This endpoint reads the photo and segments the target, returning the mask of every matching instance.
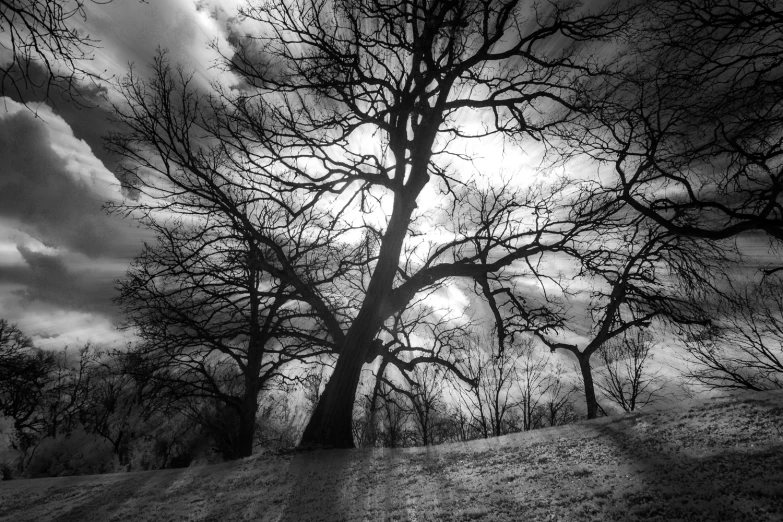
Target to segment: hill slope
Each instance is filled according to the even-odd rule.
[[[783,391],[680,404],[675,410],[654,410],[488,440],[426,448],[315,451],[271,458],[256,457],[212,466],[164,471],[0,482],[0,520],[17,521],[199,521],[216,520],[309,521],[349,521],[569,520],[783,520]]]

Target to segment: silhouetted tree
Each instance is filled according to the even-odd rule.
[[[653,356],[650,351],[654,345],[654,338],[648,330],[637,329],[625,332],[621,337],[615,337],[603,345],[597,352],[601,364],[597,371],[599,378],[595,383],[608,399],[620,406],[625,412],[631,412],[655,401],[665,384],[658,372],[649,373],[648,365]]]
[[[25,335],[16,325],[0,318],[0,412],[14,419],[14,429],[19,430],[30,430],[41,433],[45,431],[46,424],[42,409],[45,395],[49,389],[56,364],[55,355],[35,348],[31,338]]]
[[[252,4],[239,11],[246,24],[256,23],[257,32],[234,40],[225,66],[243,79],[239,89],[220,89],[207,100],[164,73],[150,83],[138,82],[122,91],[130,105],[118,108],[121,120],[133,129],[116,149],[132,162],[138,177],[157,189],[170,186],[219,208],[253,240],[271,248],[267,262],[276,264],[275,278],[294,289],[320,319],[340,356],[304,434],[301,445],[352,446],[352,410],[362,367],[374,350],[374,341],[389,317],[406,307],[416,294],[447,278],[474,278],[531,257],[560,249],[587,223],[577,219],[579,208],[561,204],[563,183],[529,188],[469,179],[448,162],[469,159],[460,140],[500,135],[516,140],[529,136],[544,138],[560,107],[579,111],[578,83],[599,70],[589,43],[613,36],[625,19],[614,6],[601,10],[582,8],[571,2],[549,4],[545,10],[513,0],[420,3],[416,0],[402,2],[301,0]],[[284,201],[293,226],[306,209],[328,209],[328,223],[312,228],[309,237],[328,240],[334,253],[329,280],[296,269],[286,251],[227,197],[229,178],[231,194],[249,192],[262,199]],[[351,265],[351,253],[369,243],[374,254],[360,259],[369,276],[363,291],[344,296],[358,270]],[[439,229],[427,243],[417,239],[427,221]],[[366,239],[339,244],[337,236],[361,231]],[[444,194],[436,204],[427,197],[431,189]],[[468,125],[462,122],[475,114],[481,123]]]
[[[519,369],[516,362],[522,351],[519,343],[510,344],[499,354],[491,336],[481,335],[474,332],[462,340],[463,347],[459,365],[465,375],[474,381],[473,386],[467,386],[461,382],[454,383],[460,401],[466,410],[473,426],[484,438],[503,435],[507,427],[507,414],[519,406],[522,402]]]
[[[174,396],[215,399],[231,412],[224,415],[226,428],[224,454],[228,457],[245,457],[252,453],[259,393],[289,378],[284,369],[291,361],[302,361],[329,352],[328,343],[319,337],[310,313],[299,306],[295,292],[259,267],[255,260],[269,254],[258,245],[236,237],[232,231],[220,226],[218,219],[201,222],[194,218],[195,224],[188,226],[181,222],[150,223],[159,231],[158,245],[146,247],[120,285],[119,302],[127,318],[126,327],[131,328],[143,339],[133,350],[134,355],[147,359],[157,370],[151,375]]]
[[[653,321],[671,324],[678,328],[708,323],[709,318],[706,309],[702,304],[708,292],[714,290],[714,282],[721,274],[726,261],[723,246],[675,234],[661,227],[650,226],[645,218],[625,213],[619,213],[611,219],[603,221],[594,233],[583,236],[569,253],[580,264],[572,281],[580,284],[578,291],[562,287],[560,300],[549,298],[543,306],[535,306],[521,297],[515,288],[500,287],[492,293],[496,308],[503,311],[503,320],[511,328],[531,332],[552,350],[563,349],[572,353],[578,362],[586,400],[588,418],[595,418],[599,409],[591,367],[590,358],[605,343],[632,329],[649,327]],[[571,336],[578,330],[575,315],[588,325],[587,332],[577,332],[588,338],[584,347],[557,339],[571,326]]]

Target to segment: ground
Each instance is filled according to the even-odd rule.
[[[498,438],[426,448],[398,449],[324,450],[272,456],[265,455],[217,465],[160,471],[0,482],[0,520],[7,521],[292,521],[529,521],[680,520],[783,521],[783,390],[684,403],[672,409],[646,411]]]

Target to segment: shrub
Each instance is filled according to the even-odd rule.
[[[78,427],[72,433],[51,438],[47,438],[42,441],[24,472],[25,475],[32,478],[107,473],[116,471],[118,466],[111,444],[104,439],[88,433]]]

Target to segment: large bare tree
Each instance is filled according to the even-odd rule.
[[[244,230],[248,240],[270,249],[263,268],[294,290],[301,301],[318,316],[340,356],[304,434],[302,446],[353,447],[351,428],[353,404],[363,364],[372,359],[383,324],[422,291],[449,278],[474,278],[563,248],[589,221],[578,220],[579,206],[562,209],[565,184],[496,183],[492,177],[472,180],[464,140],[502,135],[514,143],[529,135],[542,140],[555,120],[582,108],[577,93],[584,78],[599,72],[589,43],[614,34],[625,18],[614,6],[592,11],[567,2],[542,7],[513,0],[404,2],[301,0],[251,3],[239,11],[245,24],[255,24],[255,33],[236,39],[225,65],[243,79],[234,89],[217,89],[208,99],[181,87],[172,75],[124,91],[130,108],[119,108],[120,118],[134,130],[120,148],[146,183],[176,187],[173,192],[206,201]],[[292,263],[285,248],[234,206],[229,194],[250,193],[284,207],[294,223],[311,209],[329,209],[329,218],[310,226],[308,239],[320,241],[311,251],[329,257],[315,275]]]
[[[335,193],[358,200],[362,211],[367,199],[377,198],[384,217],[377,222],[368,216],[362,224],[371,229],[378,244],[366,291],[348,325],[334,372],[304,434],[302,445],[350,446],[350,416],[359,375],[373,341],[388,317],[405,307],[414,294],[447,277],[474,277],[560,247],[579,228],[564,216],[554,217],[554,199],[545,189],[515,194],[512,187],[483,189],[448,163],[467,158],[461,140],[503,133],[515,139],[528,135],[543,137],[556,108],[578,109],[573,85],[596,70],[577,43],[613,33],[619,18],[616,12],[589,13],[572,5],[553,4],[542,10],[516,1],[374,2],[305,0],[251,5],[241,11],[245,17],[258,23],[258,33],[237,45],[231,67],[241,73],[252,93],[234,105],[246,124],[239,141],[259,145],[262,151],[252,158],[257,166],[274,163],[289,176],[289,190],[307,190],[311,197],[325,200]],[[445,240],[416,241],[413,255],[403,255],[427,222],[438,225]],[[440,206],[417,210],[431,186],[442,194]],[[470,117],[480,118],[481,125],[467,125]]]

